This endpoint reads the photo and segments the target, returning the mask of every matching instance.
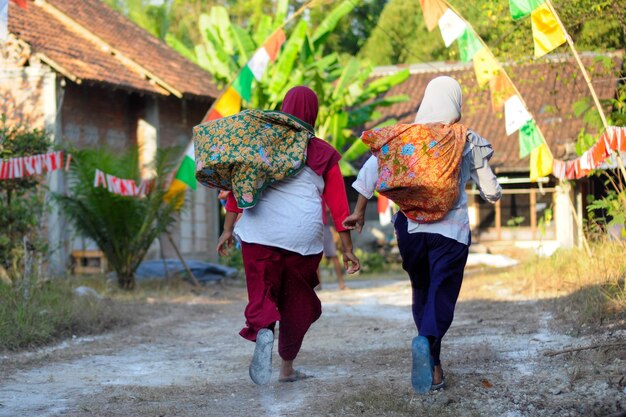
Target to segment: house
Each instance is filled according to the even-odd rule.
[[[438,75],[448,75],[458,79],[463,89],[464,98],[462,122],[490,141],[495,151],[491,164],[503,187],[503,197],[494,207],[481,199],[473,183],[468,185],[468,202],[474,242],[515,241],[554,241],[567,248],[582,240],[582,224],[578,220],[584,217],[583,205],[586,195],[593,192],[594,181],[586,179],[572,183],[562,182],[551,176],[532,183],[529,178],[529,157],[519,158],[518,132],[507,137],[502,109],[494,111],[489,87],[479,88],[472,64],[438,62],[409,65],[410,79],[392,88],[386,95],[408,94],[409,100],[381,110],[381,118],[371,123],[367,128],[389,119],[395,119],[401,123],[412,123],[428,82]],[[555,158],[570,159],[576,156],[575,147],[579,133],[583,127],[583,116],[574,114],[573,105],[586,98],[593,107],[589,90],[582,73],[573,57],[554,55],[538,62],[504,66],[542,132]],[[601,100],[615,98],[623,62],[623,52],[600,54],[583,54],[582,60],[590,74],[594,88]],[[378,67],[374,73],[378,76],[392,74],[405,66]]]
[[[28,7],[23,9],[9,1],[9,40],[0,45],[2,60],[0,67],[0,112],[8,115],[9,121],[47,129],[57,144],[70,144],[79,147],[94,147],[105,144],[114,149],[123,149],[136,143],[140,150],[140,164],[151,162],[157,147],[186,146],[191,138],[192,127],[200,122],[219,92],[206,72],[98,0],[38,0],[28,2]],[[173,239],[184,256],[213,259],[218,233],[219,208],[215,191],[199,187],[195,193],[188,193],[189,205],[173,232]],[[53,250],[51,264],[58,271],[63,270],[72,251],[89,244],[70,235],[59,213],[51,213],[48,224],[50,245]],[[64,187],[62,174],[49,178],[49,186],[54,191],[62,191]],[[175,257],[174,248],[166,243],[163,248],[166,257]],[[142,178],[151,173],[142,169]],[[154,257],[160,252],[156,247]]]

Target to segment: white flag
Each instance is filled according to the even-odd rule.
[[[247,64],[252,72],[256,80],[260,81],[270,61],[270,57],[265,49],[266,48],[259,48]]]
[[[466,24],[458,15],[448,8],[439,20],[438,24],[446,47],[448,47],[458,38],[463,34],[466,28]]]
[[[518,95],[514,95],[505,102],[505,117],[506,131],[507,135],[510,135],[518,130],[528,122],[532,117],[525,107]]]

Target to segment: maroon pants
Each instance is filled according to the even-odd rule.
[[[280,322],[278,348],[279,355],[285,360],[293,360],[297,356],[308,328],[321,316],[321,303],[314,290],[319,283],[317,271],[323,253],[305,256],[283,249],[257,244],[241,242],[243,260],[248,290],[248,304],[245,309],[246,327],[241,330],[240,336],[255,342],[257,333],[261,328],[273,328],[276,321]]]

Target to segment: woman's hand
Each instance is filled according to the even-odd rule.
[[[365,222],[364,217],[364,213],[359,213],[355,212],[350,215],[343,220],[342,224],[344,228],[351,230],[355,230],[361,233],[363,227]]]
[[[360,270],[360,262],[358,258],[354,254],[352,251],[344,251],[343,256],[344,268],[348,274],[352,274]]]
[[[234,239],[232,231],[227,231],[225,230],[218,239],[217,245],[216,249],[220,256],[224,256],[228,255],[230,249],[234,243]]]

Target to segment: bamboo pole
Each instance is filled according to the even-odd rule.
[[[581,232],[582,228],[582,219],[579,218],[577,211],[572,201],[570,196],[568,194],[568,200],[571,212],[577,227],[577,231],[579,242],[582,241],[584,247],[587,254],[591,259],[592,253],[590,247],[586,238],[583,232]]]
[[[566,40],[579,66],[591,94],[604,126],[605,130],[608,130],[608,123],[598,97],[587,71],[582,62],[571,37],[567,31],[550,0],[546,0],[546,3],[555,17],[557,22],[565,35]],[[614,150],[617,157],[617,163],[624,179],[626,180],[626,170],[622,161],[620,153],[618,150]]]
[[[188,266],[173,239],[170,233],[168,232],[167,234],[169,241],[173,247],[186,272],[192,282],[194,286],[198,287],[201,285],[200,284],[195,276]]]

